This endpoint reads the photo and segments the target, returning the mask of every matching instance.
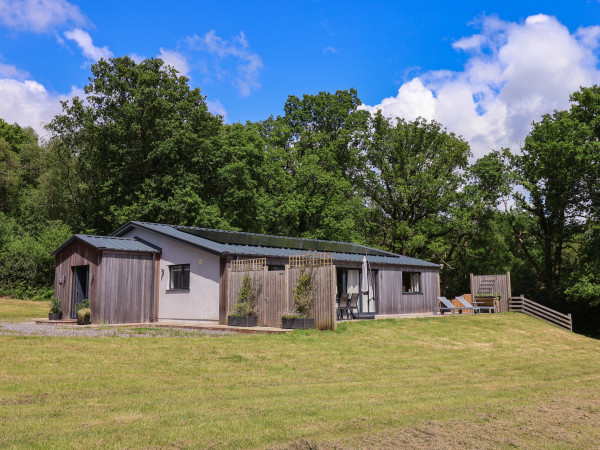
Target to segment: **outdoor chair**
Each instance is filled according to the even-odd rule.
[[[345,293],[341,293],[343,294],[339,294],[337,301],[338,308],[337,309],[337,319],[339,320],[343,319],[343,316],[345,312],[348,317],[348,308],[349,294]]]
[[[354,313],[354,309],[356,309],[356,317],[360,316],[359,315],[358,305],[359,295],[358,293],[351,293],[349,301],[348,299],[348,304],[347,311],[348,309],[348,314],[352,316],[352,319],[356,318],[355,317]]]
[[[439,311],[442,315],[446,312],[451,312],[452,315],[457,311],[462,314],[463,309],[470,309],[465,307],[457,307],[452,304],[449,300],[444,297],[437,297],[439,301],[443,306],[437,307],[433,309],[433,314],[436,315]]]

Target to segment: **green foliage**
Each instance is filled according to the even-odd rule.
[[[256,305],[258,296],[259,288],[255,280],[252,279],[249,275],[245,275],[242,282],[242,285],[238,294],[237,302],[230,314],[232,316],[253,316],[257,315]]]
[[[0,218],[4,219],[0,225],[0,294],[13,296],[17,298],[41,298],[50,299],[53,293],[54,267],[54,258],[49,254],[72,235],[70,229],[59,221],[47,221],[44,229],[40,230],[36,235],[28,233],[20,228],[15,220],[4,216],[0,212]]]
[[[91,311],[88,306],[84,308],[81,308],[77,310],[77,323],[81,325],[91,324]]]
[[[310,317],[313,303],[313,296],[316,286],[316,281],[314,278],[314,270],[305,267],[301,267],[300,274],[298,282],[294,290],[293,296],[295,305],[295,314],[289,314],[283,317],[291,318],[300,317]]]
[[[75,212],[73,225],[77,228],[88,227],[107,234],[126,221],[132,219],[192,225],[219,226],[226,225],[214,201],[218,193],[213,190],[212,182],[220,162],[221,119],[208,112],[205,100],[198,89],[190,89],[185,78],[158,59],[147,59],[138,64],[128,57],[100,61],[92,66],[91,82],[84,88],[86,99],[75,98],[63,104],[63,114],[56,116],[48,127],[53,136],[53,158],[57,161],[56,176],[61,177],[66,185],[61,191],[65,195],[68,209]]]
[[[366,171],[363,181],[366,199],[371,207],[375,243],[399,253],[420,257],[425,256],[428,246],[438,246],[441,242],[438,238],[448,234],[453,226],[453,218],[458,212],[461,188],[466,184],[461,172],[466,169],[470,152],[468,144],[460,138],[442,128],[440,124],[419,119],[409,122],[402,119],[391,121],[378,112],[370,121],[372,132],[364,143],[365,148],[364,161]]]
[[[58,313],[62,312],[61,298],[53,297],[50,301],[50,307],[49,312],[52,313]]]
[[[78,312],[83,309],[88,309],[90,308],[90,304],[89,299],[85,299],[76,304],[76,311]]]

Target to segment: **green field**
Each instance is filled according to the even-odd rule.
[[[600,441],[600,342],[564,331],[523,315],[508,314],[343,323],[337,332],[296,332],[289,335],[200,335],[195,337],[67,338],[0,335],[0,447],[288,447],[480,447],[596,447]],[[0,301],[0,322],[5,307]]]
[[[0,321],[7,322],[18,322],[29,321],[33,318],[47,318],[50,306],[48,301],[17,300],[17,299],[0,298]]]

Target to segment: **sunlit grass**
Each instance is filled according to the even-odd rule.
[[[455,423],[476,424],[499,414],[508,421],[501,429],[510,430],[526,444],[553,443],[556,428],[536,436],[537,442],[520,430],[523,422],[512,415],[511,408],[538,408],[563,395],[573,399],[600,397],[600,342],[551,327],[527,316],[508,314],[422,319],[371,321],[341,324],[337,332],[300,331],[287,335],[239,335],[151,338],[60,338],[0,336],[0,424],[0,446],[17,447],[73,446],[146,447],[259,447],[283,445],[305,439],[318,443],[339,442],[352,446],[378,445],[364,441],[365,435],[394,436],[404,427],[430,427],[433,420],[447,425],[450,431]],[[598,434],[594,427],[582,425],[578,433],[565,427],[577,447]],[[600,410],[585,412],[600,418]],[[132,332],[146,334],[146,327]]]
[[[27,321],[33,318],[47,318],[49,310],[49,301],[37,301],[0,298],[0,321],[9,322],[18,322]]]

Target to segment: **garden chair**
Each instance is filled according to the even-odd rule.
[[[455,306],[449,301],[444,297],[437,297],[439,301],[443,306],[437,307],[433,309],[433,314],[436,315],[439,311],[442,315],[446,312],[451,312],[453,315],[457,310],[461,315],[463,309],[468,309],[464,307],[457,307]]]
[[[343,294],[339,294],[337,301],[338,308],[337,309],[337,319],[339,320],[343,319],[344,311],[348,317],[348,306],[349,294],[345,293],[341,293]]]
[[[356,318],[355,317],[354,313],[354,309],[356,309],[356,317],[360,316],[359,315],[358,305],[359,295],[358,293],[351,293],[349,301],[348,299],[348,304],[347,311],[348,309],[348,314],[352,316],[352,319]]]

